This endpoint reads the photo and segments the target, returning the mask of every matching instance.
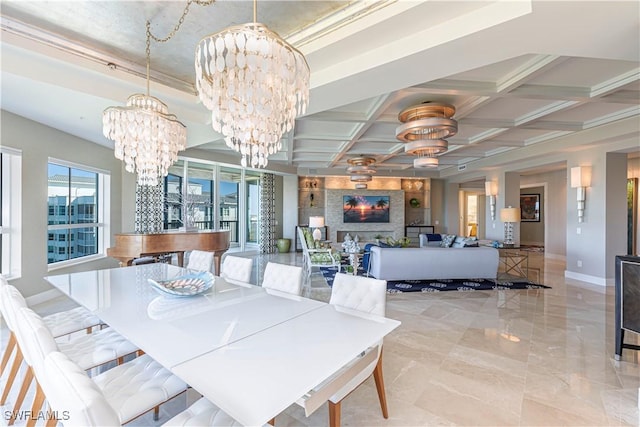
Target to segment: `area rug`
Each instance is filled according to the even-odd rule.
[[[465,291],[490,290],[500,290],[547,289],[551,287],[526,280],[505,281],[501,281],[490,279],[440,279],[436,280],[415,280],[387,281],[387,293],[419,292]],[[333,283],[337,269],[334,267],[320,267],[321,272],[327,283],[331,287]],[[357,274],[361,276],[365,275],[363,269],[359,269]]]

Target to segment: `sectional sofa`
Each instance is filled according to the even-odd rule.
[[[499,262],[499,254],[497,249],[483,246],[467,247],[441,247],[431,246],[416,248],[397,248],[373,246],[370,250],[369,268],[369,275],[381,280],[416,280],[439,279],[467,279],[482,278],[495,279],[497,275]]]

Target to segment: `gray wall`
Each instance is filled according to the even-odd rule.
[[[545,247],[545,255],[556,258],[564,259],[566,251],[567,203],[567,183],[568,181],[566,169],[541,174],[521,176],[521,186],[526,187],[533,185],[541,185],[538,187],[520,189],[522,194],[535,192],[541,188],[541,194],[544,194],[542,206],[541,223],[521,223],[521,229],[524,232],[528,232],[527,226],[532,225],[536,228],[532,240],[540,239],[540,230],[543,233],[542,240]],[[523,237],[522,243],[527,244],[528,237]],[[541,230],[536,229],[540,226],[544,228]]]
[[[44,276],[79,271],[115,267],[119,264],[114,259],[105,257],[99,260],[49,272],[47,264],[47,188],[47,164],[50,157],[102,169],[111,172],[111,223],[112,231],[121,229],[122,163],[114,157],[113,150],[89,142],[2,110],[0,114],[1,133],[1,145],[22,150],[22,277],[11,281],[26,297],[50,290],[51,286],[43,279]]]

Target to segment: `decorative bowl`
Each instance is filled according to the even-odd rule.
[[[411,207],[416,208],[420,206],[420,202],[419,200],[415,198],[411,198],[409,202],[411,206]]]
[[[172,279],[159,281],[148,279],[148,282],[156,289],[165,293],[176,296],[191,296],[200,294],[210,289],[214,282],[214,276],[209,272],[199,272],[176,277]]]

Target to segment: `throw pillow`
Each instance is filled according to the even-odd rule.
[[[440,244],[440,247],[446,248],[451,247],[451,246],[455,240],[456,236],[455,234],[443,234],[442,236],[442,240]]]
[[[309,228],[305,227],[302,230],[304,235],[308,250],[309,249],[314,249],[315,247],[315,241],[314,241],[312,233]]]
[[[461,248],[465,246],[465,238],[461,236],[456,236],[454,240],[450,246],[454,248]]]

